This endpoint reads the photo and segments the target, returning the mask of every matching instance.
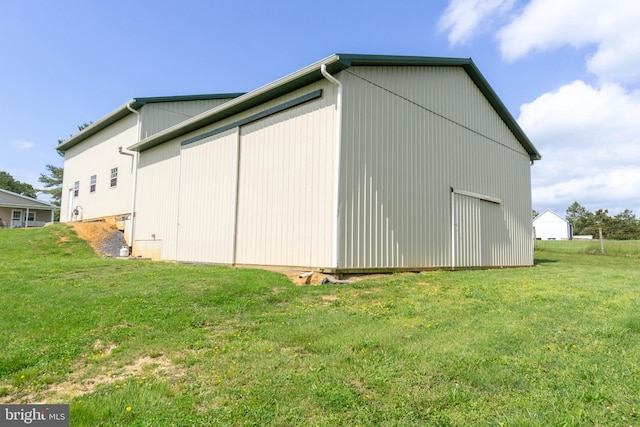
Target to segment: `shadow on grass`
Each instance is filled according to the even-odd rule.
[[[554,263],[558,262],[557,260],[549,259],[541,259],[535,258],[534,261],[534,265],[544,264],[549,263]]]

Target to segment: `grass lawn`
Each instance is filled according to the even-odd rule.
[[[640,242],[606,242],[606,255],[598,255],[599,242],[536,242],[536,268],[389,275],[346,285],[294,286],[283,275],[259,270],[105,259],[99,257],[64,224],[29,230],[0,230],[0,403],[70,403],[71,426],[254,426],[277,425],[406,426],[421,425],[518,426],[639,425],[640,413]]]

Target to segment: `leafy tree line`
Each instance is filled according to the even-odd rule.
[[[602,230],[604,238],[614,240],[640,240],[640,221],[631,210],[627,209],[614,216],[610,216],[607,209],[599,209],[592,213],[576,201],[567,208],[566,213],[566,218],[573,226],[573,235],[591,235],[598,238],[600,226]]]
[[[45,193],[50,195],[50,203],[58,208],[55,214],[55,221],[59,221],[59,209],[61,204],[63,175],[63,168],[50,164],[46,164],[47,173],[41,173],[38,181],[44,185],[44,189],[35,189],[32,185],[15,180],[10,174],[4,171],[0,171],[0,188],[35,199],[38,193]],[[76,126],[79,132],[92,124],[91,122]],[[60,138],[57,143],[58,146],[66,140]],[[59,156],[64,156],[62,152],[58,152]]]
[[[18,194],[33,198],[36,198],[38,192],[32,185],[17,180],[11,175],[5,171],[0,171],[0,188]]]

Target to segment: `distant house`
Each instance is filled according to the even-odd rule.
[[[541,240],[571,240],[573,236],[573,226],[563,217],[548,209],[543,212],[534,219],[533,222],[534,231],[536,239]]]
[[[47,203],[22,195],[2,189],[0,189],[0,228],[16,228],[39,227],[43,226],[47,222],[52,222],[54,213],[56,207]]]

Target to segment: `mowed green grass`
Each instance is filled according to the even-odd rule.
[[[0,230],[0,403],[42,402],[70,404],[72,426],[223,426],[234,425],[403,426],[424,425],[484,426],[640,425],[640,242],[606,242],[607,255],[594,255],[590,248],[599,242],[536,242],[536,266],[531,268],[387,275],[344,285],[294,286],[283,275],[259,270],[140,261],[122,261],[99,258],[63,224],[35,230]]]

